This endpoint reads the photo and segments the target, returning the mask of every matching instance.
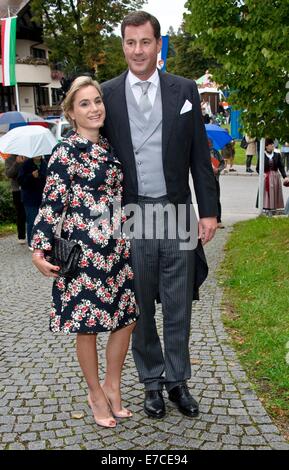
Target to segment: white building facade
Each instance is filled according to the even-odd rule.
[[[15,0],[10,8],[10,15],[17,15],[16,50],[16,77],[19,93],[20,110],[45,116],[53,114],[59,114],[60,110],[59,104],[62,72],[52,69],[49,64],[49,52],[42,40],[42,29],[31,22],[31,13],[29,5],[29,1],[17,1]],[[17,109],[16,108],[15,87],[2,87],[2,68],[0,68],[0,113]],[[7,15],[5,8],[0,7],[0,17],[6,17]]]

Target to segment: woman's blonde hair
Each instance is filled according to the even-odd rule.
[[[73,106],[75,97],[75,95],[81,88],[89,86],[94,86],[102,98],[102,92],[99,83],[88,76],[78,76],[72,83],[62,103],[62,107],[65,118],[69,121],[72,126],[75,127],[75,121],[69,116],[69,112],[73,110]]]

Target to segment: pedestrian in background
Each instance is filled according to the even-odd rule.
[[[20,244],[26,244],[26,218],[25,209],[21,197],[21,189],[18,180],[18,175],[21,168],[26,159],[26,157],[15,155],[10,155],[5,161],[5,172],[6,176],[10,179],[11,185],[12,196],[15,209],[16,213],[16,219],[18,242]]]
[[[274,152],[274,140],[266,137],[265,142],[264,174],[264,191],[263,208],[268,215],[272,215],[272,211],[278,209],[284,208],[284,204],[280,174],[281,174],[284,179],[285,184],[288,184],[289,179],[286,175],[286,173],[282,162],[280,153]],[[257,173],[259,173],[259,160],[258,158],[256,169]],[[258,207],[258,197],[256,206]]]
[[[221,172],[225,167],[225,161],[220,152],[215,149],[214,150],[212,138],[211,140],[209,137],[208,141],[210,152],[212,167],[214,174],[216,186],[217,196],[217,207],[218,211],[217,216],[217,226],[219,229],[223,229],[224,225],[222,223],[221,217],[222,211],[220,199],[220,186],[219,179]]]
[[[41,202],[46,179],[47,163],[43,156],[37,156],[37,157],[26,159],[19,171],[18,177],[18,181],[21,187],[21,194],[22,202],[24,206],[26,215],[26,220],[27,240],[28,246],[32,251],[31,244],[31,234],[34,222],[38,212]]]
[[[233,167],[234,160],[235,156],[235,142],[233,139],[232,141],[225,145],[221,151],[222,158],[223,158],[225,162],[225,167],[226,171],[229,164],[229,172],[236,172],[236,171]]]
[[[257,150],[256,139],[255,137],[250,137],[250,136],[246,134],[245,137],[245,139],[248,145],[247,144],[246,153],[246,172],[251,173],[253,173],[253,170],[251,169],[251,165],[253,157],[257,154]]]
[[[209,103],[208,99],[203,98],[201,102],[201,107],[203,119],[205,124],[209,124],[211,119],[213,115],[211,109],[210,103]]]
[[[286,142],[282,145],[281,150],[281,154],[282,162],[285,169],[286,167],[287,175],[289,172],[289,142]]]

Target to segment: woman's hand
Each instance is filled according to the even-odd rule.
[[[60,267],[53,265],[47,261],[44,257],[44,256],[43,252],[39,251],[37,251],[32,254],[32,261],[33,263],[37,268],[44,276],[49,277],[58,278],[59,276],[56,271],[59,271]]]

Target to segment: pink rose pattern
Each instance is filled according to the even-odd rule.
[[[120,230],[122,224],[126,219],[121,207],[123,175],[120,164],[106,140],[101,137],[98,144],[94,144],[74,132],[56,147],[49,161],[47,178],[41,206],[33,228],[32,247],[44,250],[49,254],[52,247],[54,233],[64,208],[67,205],[67,211],[62,228],[62,237],[76,241],[82,246],[82,253],[77,273],[73,279],[59,277],[54,281],[52,293],[52,303],[50,311],[50,329],[54,332],[62,331],[67,334],[76,332],[91,333],[114,330],[136,321],[138,316],[133,287],[133,275],[130,256],[130,242]],[[112,206],[118,202],[116,213],[112,214]],[[115,239],[112,235],[118,228],[120,235]],[[96,218],[101,214],[101,221],[96,225]]]

